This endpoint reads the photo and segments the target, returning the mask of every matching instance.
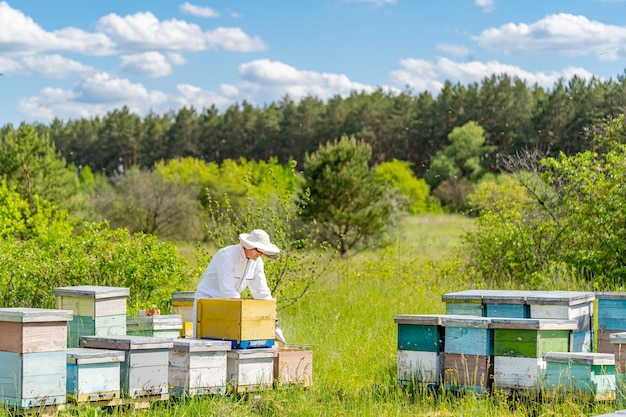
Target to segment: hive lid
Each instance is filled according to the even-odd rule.
[[[195,291],[180,291],[178,292],[172,292],[172,296],[171,297],[170,302],[177,302],[175,301],[183,302],[181,301],[189,302],[193,302],[195,299]]]
[[[531,291],[527,297],[527,304],[552,305],[567,305],[569,306],[595,301],[595,292],[557,291]]]
[[[544,355],[544,360],[547,362],[568,363],[575,364],[604,365],[615,365],[615,355],[607,353],[585,352],[549,352]]]
[[[273,357],[278,357],[278,348],[254,348],[252,349],[236,349],[229,351],[227,355],[229,358],[250,359],[255,359]]]
[[[34,322],[44,322],[71,321],[73,318],[73,311],[69,310],[30,308],[14,307],[16,308],[0,308],[0,321],[29,323]]]
[[[67,363],[76,364],[104,363],[117,362],[122,362],[125,358],[125,353],[122,351],[103,349],[85,348],[68,348],[66,351]]]
[[[626,292],[596,292],[596,299],[601,300],[626,300]],[[624,410],[624,414],[626,414],[626,410]]]
[[[79,343],[81,347],[90,348],[97,348],[119,350],[161,349],[168,349],[173,347],[173,342],[171,338],[126,335],[120,335],[118,336],[81,336]]]
[[[491,322],[490,327],[494,329],[525,329],[548,330],[574,330],[578,329],[578,323],[576,320],[548,319],[518,318],[491,318]]]
[[[60,287],[54,288],[54,296],[70,296],[82,298],[86,298],[99,299],[103,298],[126,297],[130,296],[130,288],[121,287],[97,286],[88,285],[80,286]]]
[[[478,328],[488,328],[492,319],[490,318],[480,316],[458,315],[443,315],[442,318],[442,325],[446,327]]]
[[[394,316],[394,322],[400,324],[428,325],[441,325],[441,320],[443,315],[413,314],[399,314]]]
[[[232,342],[230,341],[185,338],[183,339],[174,339],[172,350],[188,352],[192,353],[195,352],[218,351],[230,351],[232,347]]]

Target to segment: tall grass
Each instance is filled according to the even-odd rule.
[[[461,233],[471,227],[471,221],[461,216],[415,217],[408,219],[390,240],[394,243],[383,250],[364,252],[347,260],[337,260],[329,274],[317,282],[315,287],[297,304],[279,313],[281,326],[289,343],[313,350],[313,385],[307,389],[292,387],[234,396],[229,395],[204,397],[180,401],[174,400],[156,404],[147,410],[114,409],[100,410],[84,406],[63,411],[59,415],[92,417],[109,415],[130,416],[326,416],[427,416],[431,417],[476,416],[506,417],[511,416],[591,416],[615,410],[613,404],[589,404],[576,398],[538,401],[523,398],[514,400],[499,392],[483,395],[469,393],[462,395],[419,388],[412,390],[400,388],[397,381],[397,326],[394,322],[395,314],[443,313],[446,305],[440,300],[443,293],[466,289],[466,284],[460,280],[450,280],[443,271],[446,258],[459,242]]]

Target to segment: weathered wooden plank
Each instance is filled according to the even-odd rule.
[[[31,322],[0,321],[0,347],[0,351],[14,352],[19,353],[27,353],[57,351],[65,349],[67,345],[67,321],[53,322],[55,321]]]
[[[494,331],[494,356],[537,358],[541,358],[544,353],[551,352],[569,352],[570,330],[538,330],[534,329],[496,328]]]
[[[394,322],[398,324],[409,325],[434,326],[440,326],[441,324],[442,314],[399,314],[394,316]]]
[[[570,353],[549,353],[545,355],[546,366],[545,377],[545,389],[549,391],[564,391],[570,393],[581,393],[590,395],[594,399],[615,399],[616,384],[615,371],[615,360],[614,355],[599,353],[568,352]]]
[[[482,317],[484,314],[484,305],[480,303],[466,302],[446,302],[446,315],[460,315],[475,316]]]
[[[273,361],[273,378],[279,384],[287,386],[290,385],[296,385],[304,387],[308,387],[312,385],[313,366],[313,353],[311,350],[290,348],[286,347],[278,347],[278,354]]]
[[[574,330],[578,329],[578,322],[574,320],[542,319],[534,318],[491,318],[490,327],[496,329],[518,329],[541,330]]]
[[[41,352],[20,354],[15,352],[0,352],[0,391],[4,403],[14,406],[26,408],[43,405],[62,404],[66,402],[65,396],[66,392],[66,361],[65,352],[60,351],[56,352]]]
[[[95,335],[93,336],[85,336],[81,337],[80,342],[81,347],[90,348],[96,348],[116,350],[129,350],[152,349],[170,349],[173,345],[173,341],[168,338],[161,338],[141,336],[124,335],[104,336]]]
[[[487,318],[473,317],[466,316],[462,319],[456,317],[452,319],[443,318],[442,321],[445,329],[444,340],[444,352],[457,354],[489,356],[493,355],[493,330],[488,328],[491,319]]]
[[[79,353],[77,348],[68,353],[67,374],[67,393],[73,397],[75,401],[91,401],[115,398],[120,398],[120,364],[124,358],[124,353],[117,351],[108,351],[113,354],[103,356],[102,351],[95,349],[83,349],[86,350],[97,350],[98,352],[91,355],[87,353]]]
[[[491,387],[493,379],[493,357],[489,356],[475,355],[466,355],[445,353],[444,358],[444,368],[443,377],[446,388],[451,389],[461,388],[466,389],[477,390],[477,388],[488,389]]]
[[[493,388],[498,389],[511,389],[516,390],[520,389],[529,390],[538,390],[540,387],[541,375],[545,367],[545,362],[540,358],[494,356],[494,375]]]
[[[11,308],[0,308],[0,322],[38,323],[45,322],[66,322],[72,319],[72,311],[68,310],[34,308],[15,307]]]
[[[398,350],[409,350],[433,352],[442,352],[444,347],[444,328],[439,325],[422,325],[398,324]]]
[[[260,349],[238,350],[232,350],[227,353],[227,370],[229,389],[239,393],[249,391],[253,391],[271,389],[273,385],[273,362],[278,353],[276,348],[258,348]]]
[[[443,371],[444,359],[444,352],[430,352],[407,350],[398,350],[397,355],[398,379],[401,382],[431,384],[439,385]]]
[[[524,304],[503,303],[497,302],[499,303],[485,303],[485,317],[499,317],[504,318],[508,317],[513,318],[530,318],[530,309],[528,305]]]

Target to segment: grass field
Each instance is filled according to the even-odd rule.
[[[494,416],[592,416],[615,410],[614,404],[587,404],[576,398],[544,401],[514,400],[500,394],[459,396],[447,393],[422,391],[416,393],[400,389],[397,382],[397,326],[394,322],[395,314],[442,313],[445,307],[441,300],[442,293],[466,289],[467,284],[443,279],[439,273],[439,263],[459,244],[461,234],[472,227],[470,220],[459,216],[434,216],[408,218],[391,241],[395,243],[384,249],[362,253],[347,260],[336,261],[332,268],[299,303],[279,313],[281,326],[289,343],[309,347],[313,352],[313,384],[309,389],[295,388],[271,390],[249,395],[207,397],[157,404],[147,410],[103,410],[87,407],[74,408],[61,412],[60,416],[168,416],[382,416]]]

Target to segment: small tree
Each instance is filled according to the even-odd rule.
[[[349,250],[360,244],[364,245],[380,238],[390,221],[392,212],[392,202],[386,198],[385,183],[368,165],[371,158],[371,149],[369,145],[352,137],[343,136],[340,140],[320,146],[316,152],[305,156],[303,190],[309,193],[310,199],[303,209],[302,218],[308,221],[315,221],[319,237],[337,248],[342,257],[347,256]]]
[[[283,167],[273,164],[262,164],[266,171],[252,183],[254,174],[258,175],[259,164],[248,164],[248,173],[237,177],[240,187],[245,188],[247,204],[237,207],[232,205],[230,194],[212,195],[208,189],[208,204],[209,220],[206,231],[214,247],[219,248],[238,243],[240,233],[248,233],[254,229],[262,229],[268,232],[272,241],[281,249],[281,253],[276,259],[265,261],[265,268],[268,284],[273,296],[277,298],[278,309],[283,309],[297,302],[326,270],[328,259],[324,245],[317,245],[298,220],[299,208],[296,192],[300,179],[295,170],[295,162],[291,162],[288,166]],[[213,254],[208,252],[206,247],[200,247],[198,253],[199,264],[207,265]],[[265,191],[262,197],[258,195],[259,187]]]
[[[489,152],[495,151],[498,148],[491,146],[484,146],[485,141],[484,130],[478,123],[471,121],[460,127],[455,127],[448,136],[450,143],[445,149],[436,153],[432,161],[429,169],[425,176],[426,181],[434,188],[446,180],[455,177],[462,177],[474,182],[478,180],[485,173],[485,169],[481,165],[481,159]]]
[[[390,187],[398,190],[402,196],[408,212],[412,214],[437,213],[441,213],[441,208],[437,199],[430,195],[430,188],[424,179],[420,179],[416,178],[411,169],[411,163],[407,161],[401,161],[394,159],[389,162],[384,162],[376,166],[375,171]]]

